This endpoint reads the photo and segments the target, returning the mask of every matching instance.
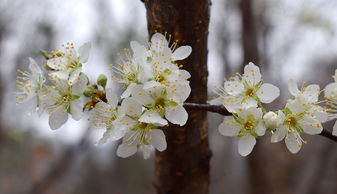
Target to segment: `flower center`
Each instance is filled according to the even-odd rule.
[[[166,79],[164,75],[160,74],[156,76],[156,81],[160,82],[158,83],[165,84],[166,83]]]
[[[255,126],[253,122],[249,120],[245,122],[243,126],[246,131],[252,131],[250,130],[254,129]]]
[[[286,120],[287,125],[291,126],[292,127],[296,127],[297,124],[297,120],[294,116],[290,115],[292,116],[288,116],[288,118]]]
[[[252,88],[248,88],[245,93],[245,96],[249,97],[253,97],[255,93],[255,90]]]
[[[161,97],[159,98],[157,98],[155,102],[155,105],[154,105],[156,109],[161,109],[165,108],[165,99]]]

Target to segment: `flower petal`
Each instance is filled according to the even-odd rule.
[[[153,129],[153,131],[151,133],[150,145],[151,143],[157,150],[161,152],[165,150],[166,150],[167,146],[166,139],[165,140],[165,135],[162,130],[158,129]]]
[[[297,83],[292,79],[290,79],[288,83],[288,89],[291,94],[296,97],[299,92],[300,94],[300,92],[298,88]]]
[[[259,67],[254,64],[251,61],[249,64],[244,67],[244,73],[243,80],[248,83],[248,84],[252,86],[258,84],[261,80],[261,75]]]
[[[96,144],[97,145],[101,145],[107,142],[108,141],[115,141],[120,139],[124,136],[126,131],[125,130],[121,130],[118,128],[112,128],[114,129],[106,130],[104,133],[102,137]]]
[[[67,118],[68,120],[68,115],[67,111],[66,111],[64,106],[59,106],[53,111],[49,117],[49,126],[54,130],[60,128],[65,122],[66,124]]]
[[[79,99],[72,101],[70,107],[70,112],[72,116],[73,119],[78,121],[79,120],[82,118],[83,114],[83,109],[84,105],[83,102]]]
[[[300,120],[299,123],[302,127],[305,133],[312,135],[319,134],[322,132],[323,128],[320,122],[312,117],[304,116],[303,119]]]
[[[336,121],[333,127],[332,135],[335,136],[337,136],[337,121]]]
[[[30,64],[29,65],[29,69],[31,70],[32,74],[42,74],[42,70],[41,69],[37,64],[35,60],[33,58],[29,57]]]
[[[118,98],[116,94],[112,89],[113,88],[107,88],[106,91],[106,98],[111,107],[113,108],[117,107],[118,103]]]
[[[266,128],[262,121],[260,122],[259,123],[256,127],[255,129],[255,133],[260,136],[263,136],[265,134],[266,130]]]
[[[137,117],[140,116],[141,112],[142,112],[142,108],[140,104],[135,100],[132,98],[127,98],[123,100],[120,108],[119,109],[119,114],[122,115],[128,115],[133,117]]]
[[[320,93],[320,88],[319,86],[315,84],[312,84],[306,87],[305,88],[303,92],[303,94],[307,99],[307,101],[311,103],[313,102],[317,102],[318,101],[319,91]]]
[[[192,47],[188,46],[182,46],[178,48],[173,52],[172,57],[172,59],[173,61],[182,60],[186,58],[190,55],[192,51]]]
[[[280,126],[280,127],[275,130],[276,131],[272,133],[271,142],[272,143],[274,143],[279,142],[285,138],[288,130],[288,127],[287,127],[283,125]]]
[[[82,70],[82,68],[79,68],[70,73],[69,79],[68,80],[68,84],[71,85],[72,85],[80,79],[79,77]]]
[[[328,84],[325,88],[325,96],[330,99],[335,97],[336,99],[337,95],[337,83],[332,83]]]
[[[78,78],[72,86],[72,94],[80,96],[81,95],[82,95],[86,88],[88,81],[88,79],[86,75],[84,74],[80,74]]]
[[[184,107],[179,105],[178,106],[171,108],[165,112],[165,116],[167,120],[174,124],[177,124],[181,126],[185,125],[188,119],[188,114]]]
[[[149,123],[158,124],[163,126],[168,124],[167,120],[164,119],[158,114],[159,113],[153,110],[149,110],[145,112],[139,119],[140,122]]]
[[[257,95],[258,97],[262,103],[270,103],[276,99],[280,94],[280,92],[279,88],[273,85],[268,83],[263,83],[259,89],[258,88]]]
[[[221,135],[222,134],[224,136],[235,136],[239,132],[241,128],[240,126],[235,120],[232,116],[228,116],[230,117],[224,117],[224,121],[220,124],[218,129]]]
[[[89,57],[90,52],[91,48],[91,44],[90,42],[86,42],[88,43],[84,43],[81,47],[79,47],[78,51],[80,59],[80,63],[86,63]]]
[[[247,136],[242,137],[239,139],[238,148],[239,154],[242,156],[246,156],[250,154],[254,147],[256,143],[256,139],[252,136],[249,134],[245,135]]]
[[[296,137],[295,137],[294,133],[289,133],[287,137],[285,138],[285,142],[287,147],[290,152],[294,154],[298,152],[301,148],[302,143],[300,143],[298,142]]]
[[[136,153],[137,152],[137,148],[134,144],[134,146],[129,146],[123,143],[119,145],[117,151],[117,155],[122,158],[126,158]]]

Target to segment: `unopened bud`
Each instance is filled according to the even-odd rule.
[[[98,90],[92,86],[90,85],[89,84],[83,94],[87,97],[92,97],[97,94]]]
[[[103,74],[102,74],[100,75],[99,76],[97,80],[97,84],[103,87],[104,89],[107,83],[107,77]]]
[[[278,127],[278,115],[275,113],[271,111],[267,113],[263,116],[263,119],[265,123],[266,128],[269,129],[274,129]]]
[[[48,59],[47,60],[52,58],[52,55],[48,54],[46,51],[41,49],[40,51],[40,55],[41,54],[46,58],[44,59]]]

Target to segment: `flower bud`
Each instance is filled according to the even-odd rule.
[[[269,129],[274,129],[278,127],[278,115],[275,113],[271,111],[267,113],[263,116],[263,119],[265,123],[266,128]]]
[[[97,80],[97,84],[103,87],[104,88],[105,88],[107,81],[107,77],[103,74],[99,75],[99,76]]]

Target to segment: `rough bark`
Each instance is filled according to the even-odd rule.
[[[210,152],[208,142],[208,138],[206,112],[200,111],[189,111],[189,118],[187,123],[184,127],[172,126],[165,130],[166,138],[168,145],[167,150],[161,153],[157,152],[155,160],[155,177],[153,183],[158,193],[163,194],[176,193],[174,194],[186,193],[203,194],[208,193],[209,179],[209,170]],[[190,72],[192,76],[190,80],[192,91],[188,101],[198,103],[205,103],[207,99],[207,42],[209,19],[209,0],[173,0],[169,1],[159,0],[144,0],[147,11],[148,29],[151,36],[155,31],[171,34],[173,40],[179,40],[178,45],[189,45],[193,48],[193,52],[187,59],[182,62],[184,68]]]

